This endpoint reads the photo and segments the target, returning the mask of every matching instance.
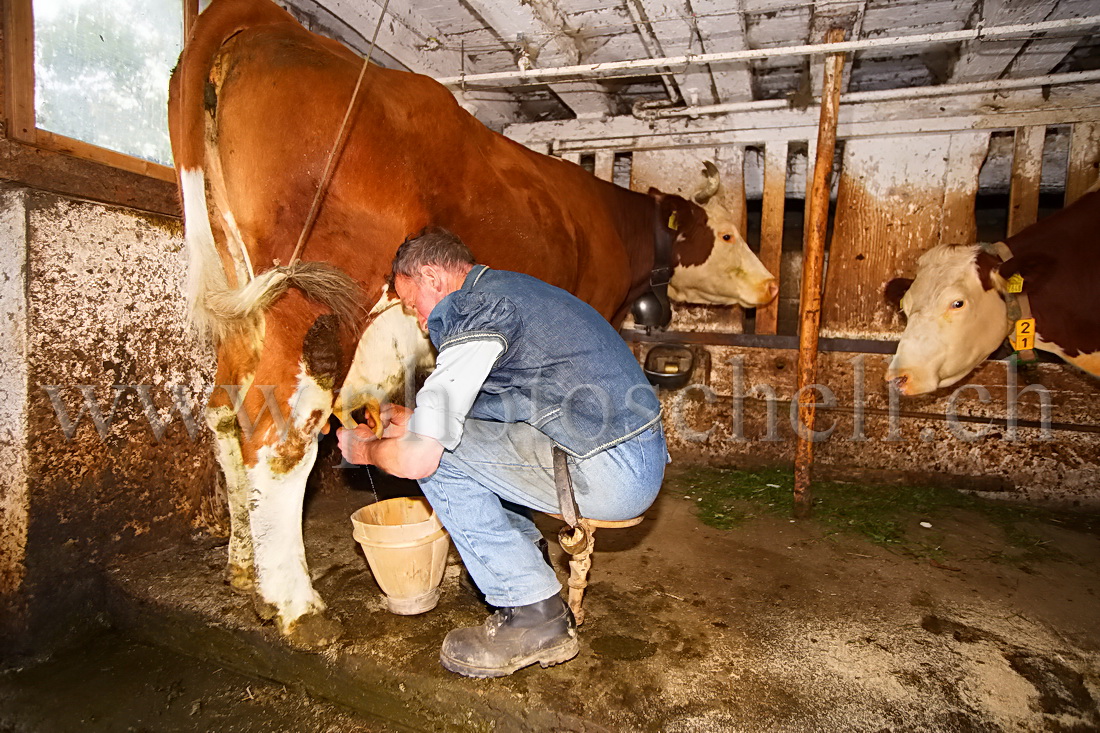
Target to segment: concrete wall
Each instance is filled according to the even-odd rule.
[[[181,225],[176,220],[60,197],[32,190],[10,188],[0,192],[0,350],[0,480],[0,594],[8,600],[6,630],[51,633],[51,624],[68,625],[53,609],[79,607],[94,600],[98,567],[118,553],[138,552],[178,540],[188,532],[203,490],[217,476],[201,413],[204,389],[212,380],[212,358],[186,325],[181,285],[186,271]],[[195,413],[189,422],[180,418],[180,403]]]

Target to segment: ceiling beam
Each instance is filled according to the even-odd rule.
[[[1072,50],[1080,39],[1079,35],[1059,38],[1042,38],[1029,41],[1010,63],[1004,75],[1010,78],[1023,78],[1050,73]],[[1051,20],[1058,20],[1088,16],[1096,11],[1096,0],[1061,0],[1046,19]]]
[[[580,30],[570,25],[566,17],[551,0],[465,0],[466,4],[496,33],[506,48],[512,51],[521,65],[527,63],[534,67],[550,67],[582,63],[586,55]],[[593,81],[552,82],[549,87],[578,118],[602,118],[612,114],[611,101],[603,86]]]
[[[977,39],[963,43],[949,82],[959,83],[1000,78],[1020,51],[1029,41],[1025,39],[990,41]],[[1046,20],[1057,4],[1057,0],[1031,0],[1024,2],[1017,0],[980,0],[976,18],[970,27],[998,26],[1038,22]]]
[[[695,19],[696,28],[702,43],[703,53],[738,51],[747,49],[744,0],[689,0]],[[745,61],[711,64],[709,68],[720,102],[749,101],[753,99],[752,75],[750,62]]]
[[[703,49],[685,0],[626,0],[628,7],[636,18],[635,26],[644,44],[648,37],[657,46],[652,57],[662,57],[702,53]],[[687,104],[713,104],[719,101],[715,93],[709,69],[702,67],[691,66],[670,74],[678,90],[679,98],[671,101]]]
[[[864,16],[866,9],[866,0],[854,0],[850,2],[842,2],[815,0],[808,39],[808,43],[824,43],[829,29],[836,27],[845,29],[845,40],[859,40],[861,36]],[[823,56],[813,56],[810,61],[811,91],[815,97],[820,96],[824,69]],[[854,53],[847,53],[845,57],[841,86],[841,91],[847,91],[850,85]]]
[[[338,40],[362,56],[368,53],[376,27],[378,27],[377,43],[372,55],[375,60],[390,68],[402,69],[434,77],[440,77],[463,72],[476,73],[477,64],[441,42],[442,34],[413,10],[410,2],[390,0],[386,12],[386,20],[378,25],[383,5],[374,0],[278,0],[311,30]],[[460,101],[484,123],[498,129],[521,118],[517,99],[499,89],[491,94],[466,91]]]

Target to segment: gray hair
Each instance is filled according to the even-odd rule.
[[[397,250],[392,265],[392,276],[419,277],[421,267],[434,265],[447,270],[454,270],[477,263],[471,252],[458,236],[441,227],[430,225],[417,234],[406,239]]]

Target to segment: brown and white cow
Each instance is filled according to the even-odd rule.
[[[427,225],[444,226],[459,235],[482,263],[534,275],[584,298],[610,321],[623,318],[631,301],[648,287],[656,236],[674,237],[671,294],[697,302],[756,306],[774,298],[777,283],[750,251],[727,213],[674,195],[637,193],[600,181],[573,163],[540,155],[489,130],[459,106],[450,92],[426,76],[368,66],[342,148],[299,263],[290,263],[364,61],[335,41],[311,33],[269,0],[214,0],[196,21],[171,81],[169,108],[170,131],[183,202],[190,260],[189,289],[194,321],[214,337],[218,353],[217,385],[207,413],[227,482],[231,517],[228,578],[236,589],[254,593],[260,615],[275,619],[284,635],[309,646],[324,643],[340,633],[310,582],[300,530],[305,481],[315,458],[318,433],[334,411],[343,418],[364,404],[371,409],[402,382],[407,367],[432,363],[426,338],[385,286],[392,256],[401,242]],[[674,233],[664,228],[671,218],[679,225]]]
[[[1036,328],[1035,348],[1050,352],[1094,375],[1100,375],[1100,225],[1100,190],[1086,194],[1073,204],[1004,241],[1012,255],[1004,261],[980,245],[938,245],[920,257],[916,279],[897,279],[887,284],[887,300],[899,300],[908,322],[885,377],[904,395],[920,395],[959,382],[1003,343],[1013,328],[1006,299],[1006,281],[1017,273],[1023,277],[1023,292],[1027,294]]]

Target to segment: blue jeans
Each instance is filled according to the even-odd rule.
[[[445,451],[435,474],[418,482],[450,535],[468,571],[490,605],[510,608],[542,601],[562,590],[553,568],[547,565],[535,543],[542,537],[531,518],[529,510],[560,514],[554,480],[551,439],[526,423],[499,423],[467,419],[461,441],[453,451]],[[668,455],[660,422],[637,436],[584,460],[568,459],[576,500],[582,517],[621,521],[641,515],[653,502],[662,482]]]

